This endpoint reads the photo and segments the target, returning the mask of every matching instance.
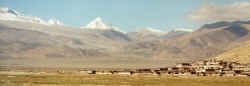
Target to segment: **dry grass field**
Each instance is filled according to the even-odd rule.
[[[250,77],[177,77],[157,76],[128,76],[108,75],[65,75],[62,74],[58,75],[0,75],[0,86],[250,86]]]

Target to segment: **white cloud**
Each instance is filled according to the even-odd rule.
[[[201,8],[194,10],[187,16],[189,20],[196,21],[203,23],[210,23],[220,21],[228,21],[245,20],[249,20],[250,18],[250,2],[234,2],[236,3],[226,4],[206,4],[201,7]]]

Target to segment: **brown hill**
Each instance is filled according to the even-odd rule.
[[[127,46],[128,51],[143,56],[147,58],[152,58],[160,60],[165,60],[166,63],[173,63],[187,61],[197,60],[202,59],[206,59],[211,57],[216,56],[226,51],[236,47],[241,43],[249,40],[250,38],[250,33],[249,35],[250,29],[249,24],[234,23],[232,24],[226,25],[222,25],[220,26],[216,24],[210,25],[210,27],[209,28],[205,27],[202,28],[194,32],[185,35],[180,37],[167,39],[163,40],[159,40],[147,42],[138,42],[138,43]],[[216,25],[216,27],[214,28],[210,28],[214,25]]]
[[[250,64],[250,41],[249,41],[245,43],[244,43],[239,47],[226,52],[222,54],[217,56],[218,57],[214,57],[218,60],[222,60],[225,61],[236,62],[244,64]]]
[[[231,24],[212,24],[195,31],[191,33],[187,33],[180,36],[161,38],[157,40],[145,41],[133,40],[128,34],[124,34],[116,31],[84,30],[80,28],[64,27],[43,26],[43,25],[25,23],[0,21],[0,64],[17,65],[39,66],[56,67],[54,66],[65,67],[128,67],[159,67],[173,65],[177,63],[182,62],[203,59],[216,56],[226,51],[236,47],[242,43],[250,40],[250,24],[239,22]]]

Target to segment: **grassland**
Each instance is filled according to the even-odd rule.
[[[108,75],[65,75],[59,74],[61,75],[0,75],[0,86],[250,86],[250,77],[176,77],[156,76],[128,76]]]

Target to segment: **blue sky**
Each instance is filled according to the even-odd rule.
[[[77,27],[81,26],[85,26],[87,24],[96,17],[99,16],[103,18],[107,22],[116,26],[120,27],[126,31],[135,31],[136,28],[151,27],[167,31],[171,29],[178,28],[185,28],[196,29],[202,25],[198,22],[194,22],[186,18],[187,14],[191,11],[198,8],[207,3],[216,3],[225,4],[240,1],[250,1],[250,0],[0,0],[0,7],[6,7],[14,9],[22,13],[40,17],[46,20],[53,18],[59,19],[61,21],[66,25]]]

